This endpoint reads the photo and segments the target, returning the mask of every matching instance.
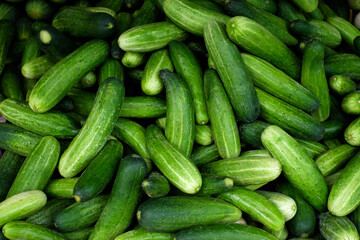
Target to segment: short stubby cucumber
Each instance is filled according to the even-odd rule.
[[[341,105],[344,112],[351,115],[359,115],[360,113],[360,92],[358,91],[354,91],[345,96],[342,101]]]
[[[321,234],[324,238],[328,240],[339,239],[345,239],[358,240],[359,238],[358,232],[354,224],[350,221],[348,217],[341,217],[333,216],[329,213],[323,213],[318,217],[320,218],[319,225],[320,230]]]
[[[360,146],[360,136],[359,132],[360,126],[360,117],[358,117],[349,124],[345,130],[344,135],[344,137],[347,143],[353,146]]]
[[[331,77],[330,77],[328,81],[329,81],[329,85],[332,90],[336,93],[340,95],[345,95],[356,90],[356,83],[353,81],[348,77],[341,75],[335,75]]]

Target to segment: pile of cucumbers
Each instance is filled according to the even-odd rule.
[[[360,87],[360,30],[353,25],[353,20],[360,9],[360,2],[354,0],[31,0],[2,0],[0,4],[0,113],[6,120],[0,127],[0,239],[45,240],[273,240],[297,239],[360,240]]]

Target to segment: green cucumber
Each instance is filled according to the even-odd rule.
[[[124,0],[124,4],[123,6],[130,10],[138,9],[141,4],[144,1],[138,0]]]
[[[296,5],[306,12],[308,12],[308,13],[312,12],[317,8],[318,4],[318,0],[292,0]]]
[[[293,46],[298,44],[298,40],[289,33],[288,29],[288,25],[286,21],[275,15],[258,8],[251,4],[246,1],[248,0],[229,0],[231,1],[226,1],[225,6],[225,10],[229,12],[235,16],[242,16],[247,17],[257,22],[262,25],[267,29],[274,35],[284,43],[289,46]]]
[[[164,0],[163,5],[163,9],[166,15],[170,20],[183,29],[193,34],[200,36],[204,35],[204,29],[205,25],[208,21],[215,20],[226,24],[230,17],[221,13],[208,9],[188,0]]]
[[[202,181],[199,171],[195,165],[190,159],[185,156],[174,146],[165,138],[160,129],[160,128],[155,125],[150,125],[146,130],[145,137],[146,135],[146,145],[151,158],[154,163],[162,173],[174,186],[178,188],[182,191],[189,194],[193,194],[200,190]]]
[[[217,4],[208,0],[189,0],[192,2],[198,5],[208,9],[219,13],[223,13],[223,9]]]
[[[32,24],[32,29],[33,33],[37,34],[42,28],[47,27],[52,25],[46,22],[41,20],[38,20],[36,21]]]
[[[307,153],[308,153],[309,157],[313,159],[322,153],[328,150],[328,147],[318,142],[313,141],[309,141],[298,139],[296,139],[296,140]]]
[[[337,75],[343,75],[352,79],[356,80],[360,80],[360,73],[359,69],[360,65],[360,59],[357,55],[353,54],[343,53],[345,54],[338,54],[330,56],[325,59],[325,69],[326,73],[328,76]]]
[[[155,95],[159,94],[162,90],[163,88],[163,84],[160,79],[159,74],[160,70],[164,69],[168,69],[173,72],[173,66],[169,55],[169,51],[167,49],[163,49],[157,51],[152,54],[151,55],[146,63],[144,70],[144,72],[141,79],[141,88],[144,93],[148,95]]]
[[[205,164],[200,169],[202,173],[207,173],[230,178],[234,180],[235,184],[240,185],[260,184],[274,180],[280,175],[282,168],[279,161],[273,158],[269,157],[258,157],[248,156],[246,157],[240,157],[221,160]]]
[[[96,197],[95,197],[90,200],[83,202],[79,202],[75,203],[64,209],[55,216],[54,223],[55,227],[62,232],[70,232],[85,228],[90,226],[97,221],[109,198],[107,195],[101,195]]]
[[[64,236],[69,240],[87,240],[93,230],[93,228],[91,227],[89,228],[81,229],[76,231],[67,233],[63,233]]]
[[[89,10],[92,12],[99,13],[99,12],[104,13],[106,13],[115,18],[116,12],[113,10],[109,8],[103,7],[87,7],[84,9]]]
[[[143,190],[148,196],[152,198],[157,197],[162,197],[168,194],[170,190],[170,185],[166,178],[161,174],[158,172],[150,172],[149,177],[143,180],[141,185]]]
[[[299,143],[278,126],[272,125],[264,130],[261,136],[262,143],[272,156],[279,160],[282,166],[284,175],[290,182],[311,205],[317,210],[322,211],[326,206],[326,202],[328,194],[328,190],[323,176],[313,160],[308,155]]]
[[[57,199],[72,199],[74,198],[73,193],[74,188],[79,178],[62,178],[58,179],[55,179],[51,180],[44,190],[44,191],[47,195]]]
[[[45,0],[30,0],[26,2],[25,9],[26,12],[29,17],[34,20],[42,20],[47,19],[52,15],[54,10],[52,6]]]
[[[348,77],[341,75],[335,75],[329,78],[329,85],[332,90],[336,93],[342,96],[350,93],[356,90],[356,83],[353,81]]]
[[[126,12],[120,12],[115,15],[116,26],[116,35],[120,35],[124,32],[130,28],[132,21],[132,16],[130,13]],[[117,40],[116,43],[118,46],[117,42]],[[116,40],[118,39],[114,39]]]
[[[53,59],[47,55],[43,55],[30,61],[22,66],[21,71],[22,75],[26,78],[35,79],[37,79],[44,75],[49,69],[55,65],[55,61],[51,60]]]
[[[171,197],[153,198],[142,203],[138,209],[137,218],[140,225],[145,229],[149,231],[164,232],[172,232],[196,225],[202,224],[223,223],[230,223],[239,220],[241,216],[241,211],[236,207],[220,199],[204,197],[172,196]]]
[[[110,58],[108,58],[102,65],[99,71],[98,81],[99,87],[107,78],[112,77],[117,78],[124,82],[124,71],[123,67],[120,63],[120,62],[114,59]]]
[[[198,196],[208,196],[218,194],[226,191],[232,188],[234,184],[234,182],[231,178],[223,177],[212,175],[203,174],[202,177],[202,186],[200,190],[195,194]]]
[[[264,129],[271,124],[259,120],[255,120],[254,122],[244,124],[239,127],[240,129],[240,133],[241,141],[246,143],[253,147],[260,148],[264,147],[263,146],[261,140],[261,134]]]
[[[104,147],[96,157],[92,161],[86,169],[81,175],[76,183],[74,187],[73,193],[74,197],[77,202],[82,201],[87,201],[98,195],[103,191],[110,181],[114,175],[118,165],[119,161],[123,154],[123,147],[121,143],[115,140],[108,140]]]
[[[118,12],[121,8],[123,4],[123,0],[102,0],[98,2],[97,2],[96,6],[101,7],[105,7],[111,9],[116,12]]]
[[[360,99],[360,92],[358,91],[354,91],[345,96],[342,101],[341,105],[344,112],[351,115],[359,115],[360,113],[360,105],[359,107]]]
[[[304,12],[304,16],[305,15],[307,19],[314,20],[324,21],[325,19],[324,15],[320,9],[321,8],[316,8],[314,11],[310,12]]]
[[[205,25],[204,34],[205,43],[210,55],[214,61],[218,73],[224,85],[224,87],[229,97],[230,102],[233,106],[236,117],[242,122],[252,122],[257,118],[260,112],[260,108],[253,85],[252,81],[239,52],[235,44],[231,42],[226,33],[225,26],[221,23],[212,20]]]
[[[138,15],[135,17],[134,18],[131,24],[131,27],[134,27],[150,23],[156,22],[156,21],[159,17],[160,13],[158,9],[156,7],[151,0],[145,0],[141,7],[138,11],[139,11]]]
[[[211,129],[209,125],[195,125],[195,142],[200,145],[206,146],[212,144],[213,142],[212,133]]]
[[[93,12],[81,7],[68,6],[61,9],[54,17],[52,21],[52,26],[61,31],[75,37],[90,38],[106,38],[111,36],[115,31],[115,19],[111,15],[104,13],[98,12]]]
[[[353,146],[360,146],[360,137],[359,133],[360,123],[360,117],[358,117],[349,124],[346,128],[344,133],[344,137],[347,143]]]
[[[261,0],[246,0],[250,3],[258,8],[259,8],[268,12],[270,12],[274,14],[277,12],[277,3],[273,0],[265,1],[265,2]]]
[[[236,16],[229,20],[226,26],[227,33],[231,40],[247,51],[257,56],[270,62],[293,78],[298,79],[300,78],[300,61],[297,57],[287,46],[263,26],[250,18],[240,16]]]
[[[10,4],[3,2],[0,5],[0,20],[8,20],[14,23],[17,18],[17,7],[12,4]]]
[[[0,79],[0,89],[4,96],[4,97],[9,98],[13,98],[19,100],[24,100],[24,94],[22,88],[21,78],[18,75],[15,68],[12,66],[8,66],[3,72]]]
[[[8,198],[0,203],[0,226],[3,227],[6,223],[17,220],[25,218],[31,215],[39,210],[45,206],[47,199],[46,195],[42,191],[36,190],[31,190],[33,191],[28,191],[20,193],[9,198]]]
[[[314,210],[300,195],[287,181],[277,182],[276,189],[281,193],[287,195],[295,201],[297,206],[297,210],[295,215],[287,224],[288,230],[294,235],[298,237],[305,238],[309,237],[314,233],[317,219]]]
[[[150,232],[144,229],[138,229],[130,231],[129,231],[122,234],[115,238],[115,240],[155,240],[153,239],[160,240],[172,240],[174,239],[174,235],[170,233],[164,233],[154,232]]]
[[[195,128],[194,109],[191,94],[189,87],[186,83],[180,76],[166,69],[160,71],[159,75],[166,89],[166,121],[165,136],[172,145],[180,151],[183,155],[187,157],[191,154],[195,136]]]
[[[166,125],[166,117],[160,117],[162,118],[158,118],[156,121],[156,123],[160,128],[165,129]]]
[[[242,54],[242,57],[254,83],[254,85],[268,92],[274,96],[304,111],[309,112],[314,112],[319,108],[320,104],[315,94],[306,88],[289,76],[283,72],[278,69],[268,62],[262,59],[252,55],[248,54]]]
[[[20,60],[22,56],[23,51],[25,48],[26,42],[28,41],[24,40],[15,40],[10,46],[7,56],[6,61],[5,59],[5,64],[9,63],[13,63]]]
[[[28,217],[26,220],[28,222],[46,227],[51,228],[53,229],[55,216],[64,209],[73,203],[75,201],[68,199],[60,199],[62,200],[56,199],[51,199],[53,200],[49,200],[43,208],[37,212]]]
[[[325,177],[325,180],[327,185],[330,190],[332,187],[335,183],[340,177],[343,170],[344,169],[340,169],[340,170],[332,174]]]
[[[28,105],[24,102],[13,99],[6,99],[0,103],[0,113],[10,122],[24,129],[41,135],[47,136],[53,136],[59,138],[69,138],[75,136],[78,132],[77,126],[71,118],[60,112],[52,111],[42,114],[37,114],[32,111]]]
[[[318,7],[321,11],[323,14],[325,18],[331,17],[338,16],[337,13],[335,13],[329,5],[324,2],[320,2],[318,5]]]
[[[278,4],[278,16],[285,20],[285,21],[290,22],[297,20],[306,20],[306,19],[303,13],[296,7],[292,5],[290,1],[284,0],[279,0],[277,4]]]
[[[341,217],[333,216],[329,213],[322,213],[319,217],[320,219],[319,226],[321,234],[324,238],[328,240],[339,239],[359,239],[359,237],[358,232],[354,224],[346,217]]]
[[[141,183],[148,173],[146,163],[140,156],[132,154],[127,156],[122,160],[118,169],[113,187],[108,201],[98,220],[92,233],[89,238],[89,240],[108,239],[113,239],[127,229],[131,223],[137,207],[140,202],[142,193],[141,187]]]
[[[254,157],[271,157],[271,156],[268,151],[263,149],[258,149],[260,150],[250,150],[242,153],[241,156],[242,157],[251,157],[249,156]],[[261,137],[261,134],[260,135]]]
[[[25,48],[22,55],[21,66],[42,55],[41,50],[39,45],[35,37],[30,37],[26,42]]]
[[[9,151],[5,151],[2,155],[0,159],[0,201],[4,200],[11,186],[11,185],[23,163],[24,159],[18,155],[15,154]]]
[[[8,20],[0,20],[0,74],[1,74],[3,70],[5,65],[5,61],[7,57],[10,46],[15,36],[15,30],[13,24]]]
[[[105,60],[109,50],[107,43],[101,40],[93,40],[86,43],[64,58],[55,65],[41,77],[33,89],[29,98],[29,105],[35,112],[42,113],[48,111],[53,107],[66,95],[70,88],[82,78],[86,74]],[[75,72],[78,74],[73,74]]]
[[[185,81],[189,87],[193,100],[195,114],[196,124],[205,124],[209,121],[209,117],[207,112],[203,87],[203,75],[201,67],[198,61],[195,56],[192,52],[185,44],[175,41],[169,43],[169,49],[170,55],[176,71]]]
[[[125,93],[124,86],[120,80],[115,78],[108,78],[103,83],[98,90],[93,107],[85,123],[77,136],[72,141],[70,145],[62,155],[59,161],[59,171],[62,176],[67,177],[72,177],[76,175],[86,167],[87,167],[91,160],[102,148],[104,146],[114,127],[114,124],[121,108]],[[92,137],[96,135],[96,140]]]
[[[115,40],[112,40],[111,45],[110,54],[112,58],[118,60],[122,59],[122,58],[124,55],[125,54],[124,51],[121,50],[117,42],[117,39],[113,39]]]
[[[16,154],[23,156],[28,156],[33,150],[41,139],[41,136],[38,135],[8,123],[0,123],[0,136],[1,134],[0,143],[0,148],[6,150],[10,151]]]
[[[236,122],[235,116],[228,98],[226,94],[225,90],[221,83],[219,78],[214,70],[209,69],[205,72],[204,79],[204,88],[206,100],[209,116],[211,123],[211,128],[214,141],[218,149],[219,153],[222,158],[233,158],[239,156],[241,151],[239,132]]]
[[[215,144],[211,144],[213,145],[206,146],[202,146],[195,149],[192,153],[191,158],[190,156],[191,161],[195,163],[195,165],[199,166],[216,160],[220,157],[217,147]]]
[[[360,36],[360,32],[356,27],[346,20],[340,17],[333,16],[335,17],[328,17],[326,20],[329,24],[333,25],[340,33],[345,42],[353,49],[354,49],[354,44],[353,46],[354,39],[358,36]]]
[[[134,68],[138,67],[144,63],[146,62],[146,57],[145,53],[126,51],[121,60],[122,63],[125,67],[130,68]]]
[[[18,19],[15,26],[17,31],[17,39],[22,40],[26,40],[30,38],[31,38],[32,34],[32,28],[31,30],[32,22],[26,17],[20,17],[22,18]]]
[[[88,72],[74,87],[83,88],[89,88],[93,86],[97,81],[97,79],[95,73],[92,71]]]
[[[170,41],[174,40],[178,40],[180,41],[186,39],[187,33],[178,27],[174,23],[163,21],[165,22],[160,22],[147,24],[131,28],[120,35],[118,41],[119,47],[125,51],[140,52],[149,52],[160,49],[166,46]]]
[[[261,195],[255,192],[239,187],[234,187],[228,191],[218,195],[220,198],[225,200],[233,204],[256,220],[260,222],[269,228],[276,231],[282,229],[285,224],[284,217],[281,212],[277,209],[276,205]]]
[[[263,229],[272,235],[276,237],[280,240],[285,240],[287,239],[289,234],[287,228],[285,227],[278,231],[275,231],[270,229],[266,227],[263,227]]]
[[[331,106],[330,113],[330,119],[333,120],[341,121],[342,122],[347,123],[349,122],[348,115],[347,117],[343,111],[342,112],[341,106],[337,99],[334,96],[330,95],[330,108]]]
[[[294,107],[271,95],[257,88],[256,87],[256,91],[260,104],[261,108],[261,112],[260,116],[268,122],[272,124],[275,124],[283,128],[295,137],[308,140],[312,140],[316,141],[321,139],[324,133],[324,128],[319,121],[316,120],[312,117],[299,109]]]
[[[325,147],[326,145],[328,149],[332,149],[343,144],[344,141],[341,139],[328,139],[330,140],[325,140],[324,143]]]

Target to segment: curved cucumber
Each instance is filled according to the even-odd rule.
[[[320,220],[319,225],[321,235],[327,239],[359,239],[358,231],[357,230],[354,224],[346,217],[341,217],[333,216],[329,213],[323,213],[319,215]]]
[[[174,239],[174,235],[170,233],[164,233],[154,232],[150,232],[144,229],[137,229],[135,230],[129,231],[120,235],[114,239],[117,240],[162,240],[172,240]]]
[[[344,135],[344,137],[347,143],[353,146],[360,146],[360,136],[359,132],[360,124],[360,117],[358,117],[349,124],[345,130]]]
[[[145,193],[150,197],[152,198],[156,197],[160,197],[164,196],[168,194],[170,190],[170,185],[166,178],[158,172],[151,172],[148,178],[144,179],[142,182],[142,188]]]
[[[73,193],[74,187],[76,183],[78,180],[78,178],[61,178],[59,179],[54,179],[49,182],[44,191],[47,195],[57,199],[72,199],[74,198]]]
[[[348,77],[341,75],[335,75],[329,78],[329,85],[332,90],[336,93],[340,95],[345,95],[356,90],[356,83],[353,81]]]
[[[0,159],[0,201],[4,200],[17,174],[23,163],[24,159],[18,155],[13,153],[10,151],[4,151]]]

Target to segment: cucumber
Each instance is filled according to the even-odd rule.
[[[174,146],[165,138],[160,129],[160,128],[155,125],[150,125],[146,130],[145,137],[146,135],[146,146],[153,162],[162,173],[174,186],[178,188],[182,191],[189,194],[193,194],[200,190],[202,181],[201,180],[201,176],[196,166],[190,159],[185,156]]]
[[[0,103],[0,113],[10,122],[24,129],[38,134],[43,135],[53,136],[59,138],[70,138],[74,136],[78,133],[77,125],[75,123],[71,118],[60,112],[52,111],[42,114],[37,114],[32,111],[28,105],[24,102],[13,99],[6,99]]]
[[[132,21],[132,16],[130,13],[126,12],[120,12],[115,15],[116,26],[116,35],[120,35],[124,32],[130,28]],[[117,42],[117,40],[116,43],[118,46]],[[114,39],[116,40],[118,39]]]
[[[318,5],[318,7],[321,11],[323,14],[325,18],[331,17],[338,16],[337,13],[335,13],[329,5],[323,2],[320,2]],[[336,2],[335,0],[334,2]],[[345,7],[346,9],[346,6]]]
[[[111,45],[110,54],[112,58],[118,60],[122,59],[122,58],[124,55],[124,51],[121,50],[117,42],[117,39],[113,39],[115,40],[112,40]]]
[[[114,124],[121,108],[125,93],[124,86],[120,80],[115,78],[107,78],[100,87],[95,98],[94,105],[85,123],[77,136],[72,141],[70,145],[62,155],[59,161],[59,172],[64,177],[72,177],[76,175],[89,165],[91,160],[102,148],[104,146],[114,127]],[[92,137],[96,135],[96,140]]]
[[[89,240],[98,239],[113,239],[127,229],[131,223],[137,207],[140,202],[142,193],[141,187],[141,183],[148,173],[145,161],[140,156],[132,154],[127,156],[122,160],[118,169],[113,187],[109,199],[96,224],[94,229],[89,238]]]
[[[316,224],[316,217],[314,209],[311,207],[289,183],[285,181],[277,182],[276,189],[281,193],[287,195],[295,201],[297,206],[297,210],[295,215],[287,224],[288,229],[290,233],[298,237],[305,238],[309,237],[314,233]]]
[[[91,70],[105,60],[109,50],[107,43],[101,40],[93,40],[86,43],[64,58],[56,64],[40,78],[31,93],[29,100],[29,104],[33,111],[40,113],[46,112],[56,105],[67,93],[70,88]],[[52,87],[56,85],[56,89]],[[77,75],[72,73],[77,72]]]
[[[258,149],[260,150],[250,150],[242,153],[241,156],[242,157],[251,157],[249,156],[254,157],[271,157],[271,156],[268,151],[263,149]]]
[[[141,88],[144,93],[148,95],[155,95],[159,94],[162,90],[163,88],[163,84],[160,79],[159,74],[160,70],[164,69],[168,69],[173,72],[173,66],[169,55],[169,51],[167,49],[163,49],[157,51],[152,54],[151,55],[146,63],[144,70],[144,72],[141,79]]]
[[[208,0],[192,0],[190,1],[200,6],[208,9],[219,13],[223,13],[223,9],[217,4]]]
[[[29,17],[34,20],[42,20],[47,19],[52,15],[54,10],[52,6],[45,0],[30,0],[26,2],[25,9],[26,12]]]
[[[166,89],[166,121],[165,136],[170,143],[176,148],[187,158],[191,154],[195,136],[195,128],[194,109],[191,94],[189,87],[186,83],[180,76],[166,69],[160,71],[159,75]]]
[[[203,174],[202,177],[202,186],[200,190],[195,194],[198,196],[208,196],[218,194],[226,191],[232,188],[234,184],[234,182],[231,178],[223,177],[212,175]]]
[[[280,240],[285,240],[287,239],[289,234],[287,229],[285,228],[287,227],[285,227],[278,231],[275,231],[265,227],[263,227],[263,229],[272,235],[276,237]]]
[[[144,63],[146,62],[146,57],[145,53],[133,52],[127,51],[123,56],[121,61],[124,66],[128,68],[134,68],[138,67]]]
[[[217,160],[220,156],[216,145],[214,144],[207,146],[202,146],[195,149],[192,154],[190,158],[192,162],[193,162],[198,166]]]
[[[336,54],[338,55],[333,55],[326,58],[325,61],[325,69],[326,73],[328,76],[337,75],[343,75],[352,79],[356,80],[360,80],[360,71],[358,70],[360,66],[360,59],[357,55],[353,54]]]
[[[360,154],[358,153],[350,160],[342,172],[339,179],[335,183],[332,187],[329,195],[328,204],[328,209],[333,215],[338,216],[344,216],[350,213],[358,207],[360,203],[359,199],[360,189],[358,184],[359,174],[357,170],[360,163]]]
[[[277,4],[274,0],[270,0],[265,2],[261,0],[246,0],[250,3],[258,8],[259,8],[265,11],[270,12],[274,14],[277,12]]]
[[[25,218],[31,215],[39,210],[45,206],[47,199],[46,195],[42,191],[36,190],[26,191],[8,198],[0,203],[0,226],[3,227],[6,223],[17,220]]]
[[[304,111],[309,112],[313,112],[317,110],[320,105],[319,101],[314,93],[307,89],[299,83],[289,76],[272,65],[268,62],[262,59],[252,55],[248,54],[242,54],[242,57],[254,83],[254,85],[268,92],[274,96]]]
[[[324,238],[328,240],[337,239],[359,239],[358,231],[357,230],[354,224],[346,217],[341,217],[333,216],[329,213],[323,213],[319,215],[320,221],[319,226],[321,234]]]
[[[46,227],[51,228],[54,226],[54,220],[56,215],[64,209],[73,203],[73,200],[67,199],[60,199],[62,200],[56,199],[51,199],[53,200],[49,200],[43,208],[37,212],[33,214],[26,219],[27,222],[39,225]]]
[[[18,75],[15,68],[12,66],[8,66],[3,72],[0,79],[0,89],[3,94],[5,98],[11,98],[19,100],[24,100],[24,94],[22,90],[21,78]]]
[[[360,138],[358,128],[359,130],[360,124],[360,117],[357,118],[349,124],[345,130],[344,135],[344,137],[347,143],[353,146],[360,146]]]
[[[97,81],[97,79],[95,73],[92,71],[88,72],[74,87],[81,88],[89,88],[93,86]]]
[[[22,66],[21,71],[22,75],[26,78],[35,79],[37,79],[44,75],[49,69],[55,65],[55,61],[52,60],[52,58],[46,55],[43,55],[30,61]]]
[[[17,11],[16,7],[12,4],[7,4],[9,3],[2,2],[0,5],[0,20],[8,20],[14,23],[17,18]]]
[[[241,211],[236,207],[220,199],[204,197],[172,196],[171,197],[153,198],[142,203],[139,208],[136,215],[139,223],[145,230],[160,232],[172,232],[196,225],[219,223],[230,223],[239,220],[241,216]]]
[[[225,6],[225,10],[229,12],[235,16],[242,16],[247,17],[257,22],[262,25],[267,29],[274,35],[284,43],[289,46],[293,46],[298,44],[298,40],[289,33],[288,29],[288,25],[286,21],[275,15],[258,8],[251,4],[246,1],[248,0],[229,0],[231,1],[226,1]]]
[[[193,100],[195,114],[196,124],[205,124],[209,121],[209,117],[207,112],[203,87],[203,75],[201,67],[198,61],[195,56],[192,52],[185,44],[175,41],[169,43],[169,49],[170,55],[176,71],[185,81],[189,87]]]
[[[326,20],[329,24],[333,25],[340,33],[345,42],[353,49],[354,49],[354,44],[353,46],[354,39],[358,36],[360,36],[360,31],[348,21],[340,17],[334,17],[328,17]]]
[[[160,49],[166,46],[170,41],[174,40],[178,40],[180,41],[186,39],[187,33],[178,27],[174,24],[170,22],[163,21],[163,22],[152,23],[139,26],[131,28],[120,35],[118,42],[121,49],[125,51],[140,52],[149,52]],[[148,43],[151,42],[151,44]]]
[[[69,240],[87,240],[93,230],[93,228],[91,227],[89,228],[87,228],[83,229],[68,233],[63,233],[64,236]]]
[[[339,136],[343,131],[345,127],[345,123],[337,120],[329,120],[322,123],[325,129],[325,133],[322,139],[325,140],[333,139]]]
[[[80,7],[69,6],[61,9],[54,17],[52,21],[52,26],[62,32],[69,34],[70,36],[84,38],[107,38],[111,36],[115,31],[115,19],[111,15],[104,13],[98,12],[93,12]]]
[[[115,140],[108,140],[104,147],[96,157],[92,161],[86,169],[81,175],[76,183],[74,187],[73,194],[76,201],[79,202],[87,201],[100,194],[105,188],[113,177],[118,166],[119,160],[123,154],[123,147],[121,143]]]
[[[124,6],[130,10],[137,9],[138,9],[138,8],[141,4],[144,1],[138,0],[124,0]]]
[[[240,157],[221,160],[205,164],[200,168],[201,172],[206,173],[212,174],[220,176],[228,177],[234,180],[235,184],[240,185],[260,184],[271,181],[277,178],[280,174],[282,169],[279,161],[273,158],[269,157],[256,157],[249,156],[247,157]]]
[[[125,118],[152,118],[157,117],[164,116],[166,112],[166,106],[165,101],[159,98],[155,97],[137,96],[139,97],[126,97],[124,100],[122,107],[120,111],[119,116]]]
[[[18,155],[15,154],[9,151],[4,151],[0,159],[0,201],[4,200],[11,186],[11,185],[23,163],[24,159]]]
[[[331,95],[330,96],[330,108],[331,106],[330,115],[330,119],[333,120],[342,121],[340,122],[348,123],[349,121],[348,117],[344,115],[346,114],[342,112],[341,106],[337,99]]]
[[[256,220],[260,222],[269,228],[276,231],[282,229],[285,224],[284,217],[281,212],[277,209],[276,205],[261,195],[255,192],[239,187],[233,187],[232,189],[224,193],[217,195],[221,198],[233,204]]]
[[[138,15],[135,17],[134,18],[131,24],[131,27],[134,27],[150,23],[156,22],[157,19],[159,19],[160,13],[160,12],[156,7],[151,0],[145,0],[141,7],[138,11],[139,11]]]
[[[32,34],[32,28],[31,30],[32,23],[27,17],[23,17],[19,19],[18,19],[15,26],[17,31],[17,39],[22,40],[26,40],[30,38],[31,38]]]
[[[120,63],[120,62],[114,59],[110,58],[108,58],[103,64],[100,69],[99,72],[98,81],[99,87],[107,78],[112,77],[119,79],[123,82],[124,82],[124,71],[123,67]]]
[[[308,153],[309,157],[313,159],[322,153],[328,150],[328,147],[318,142],[313,141],[309,141],[298,139],[296,139],[296,140],[307,153]]]
[[[46,22],[41,20],[38,20],[36,21],[32,24],[32,29],[33,33],[37,34],[42,28],[47,27],[52,25]]]
[[[219,153],[222,158],[233,158],[239,156],[241,151],[239,132],[234,114],[232,110],[231,105],[228,99],[225,91],[215,71],[210,69],[205,72],[204,79],[204,88],[206,100],[209,116],[211,123],[211,128],[213,137]]]
[[[79,178],[61,178],[59,179],[55,179],[51,180],[44,190],[44,191],[47,195],[57,199],[72,199],[74,198],[73,193],[74,188]]]
[[[356,90],[356,83],[353,81],[348,77],[341,75],[335,75],[329,78],[329,85],[332,90],[336,93],[342,96],[350,93]]]
[[[208,9],[188,0],[164,0],[163,5],[163,9],[166,15],[170,20],[183,29],[193,34],[200,36],[204,35],[204,27],[207,22],[212,20],[216,20],[225,24],[229,21],[230,17],[221,13]]]
[[[141,185],[143,190],[149,197],[153,198],[158,197],[162,197],[168,194],[170,190],[170,185],[166,178],[161,174],[158,172],[150,172],[149,177],[143,180]]]
[[[212,225],[196,226],[183,230],[179,231],[175,236],[175,240],[199,240],[226,239],[258,240],[274,240],[279,239],[274,236],[261,229],[251,226],[244,225],[240,224],[216,224]]]
[[[195,125],[195,142],[200,145],[206,146],[212,144],[213,140],[212,136],[212,132],[210,126],[206,125]]]
[[[326,177],[325,178],[326,183],[329,189],[333,188],[332,187],[335,183],[340,177],[343,170],[344,169],[340,169],[340,170],[333,174],[329,175]]]
[[[326,140],[324,141],[324,145],[325,145],[329,148],[327,149],[332,149],[343,144],[344,141],[341,139],[328,139],[330,140]]]
[[[39,45],[35,37],[30,37],[26,42],[26,44],[22,55],[21,66],[21,67],[25,64],[38,57],[42,55],[41,50]]]
[[[0,136],[2,136],[0,139],[0,148],[4,150],[10,151],[16,154],[23,156],[28,156],[33,150],[41,139],[41,136],[38,135],[8,123],[0,123]]]
[[[129,231],[122,234],[115,238],[115,240],[155,240],[153,239],[160,240],[172,240],[174,239],[174,235],[170,233],[166,233],[150,232],[144,229],[137,229],[135,230]]]
[[[214,61],[218,73],[224,85],[224,87],[229,97],[230,102],[233,106],[236,117],[242,122],[252,122],[257,118],[260,112],[260,109],[257,97],[249,74],[238,50],[235,44],[233,44],[226,34],[225,26],[221,23],[212,20],[205,25],[204,34],[205,43],[210,55]]]
[[[344,112],[351,115],[359,115],[360,113],[360,105],[359,107],[360,99],[360,92],[358,91],[354,91],[345,96],[342,101],[341,105]]]
[[[308,13],[312,12],[317,8],[318,4],[318,0],[292,0],[295,4],[303,10]]]
[[[22,53],[24,49],[26,44],[26,40],[15,40],[11,45],[8,52],[7,57],[5,61],[6,65],[8,63],[13,63],[20,60],[22,56]]]
[[[319,9],[321,8],[316,8],[314,11],[310,12],[305,12],[304,15],[305,15],[307,19],[313,20],[317,20],[321,21],[325,20],[325,18],[321,10]]]
[[[290,22],[297,20],[306,20],[305,16],[304,15],[298,8],[293,6],[290,1],[284,0],[279,0],[277,4],[278,4],[278,16],[285,20],[285,21]]]
[[[263,146],[261,140],[261,134],[264,129],[271,124],[259,120],[255,120],[254,122],[244,124],[239,127],[240,129],[240,133],[241,141],[246,143],[253,147],[258,148],[262,148]]]
[[[256,87],[256,91],[260,104],[261,108],[261,112],[260,116],[268,122],[272,124],[275,124],[282,128],[294,136],[301,139],[310,140],[316,141],[321,139],[324,133],[324,128],[319,121],[316,120],[309,115],[299,109],[294,107],[271,95],[257,88]]]
[[[55,216],[54,223],[55,227],[62,232],[70,232],[85,228],[90,226],[97,221],[109,198],[107,195],[102,195],[95,197],[88,201],[75,203],[64,209],[59,213]]]
[[[122,0],[102,0],[98,2],[97,2],[96,6],[101,7],[105,7],[111,9],[116,12],[118,12],[121,8],[123,4],[124,1]]]
[[[8,20],[0,20],[0,74],[1,74],[4,68],[5,62],[6,59],[10,48],[11,43],[15,36],[15,30],[13,24]]]
[[[305,45],[306,46],[304,50],[302,66],[301,75],[301,84],[308,89],[314,93],[318,98],[320,102],[320,106],[318,110],[312,114],[313,117],[321,122],[326,120],[330,115],[330,99],[329,92],[324,66],[324,46],[320,40],[316,40],[316,39]]]
[[[284,175],[289,181],[312,206],[316,209],[320,211],[324,210],[326,206],[326,202],[328,194],[328,190],[324,178],[315,163],[307,154],[300,144],[283,130],[279,126],[271,125],[264,130],[261,136],[262,143],[272,156],[279,160],[282,166]]]

